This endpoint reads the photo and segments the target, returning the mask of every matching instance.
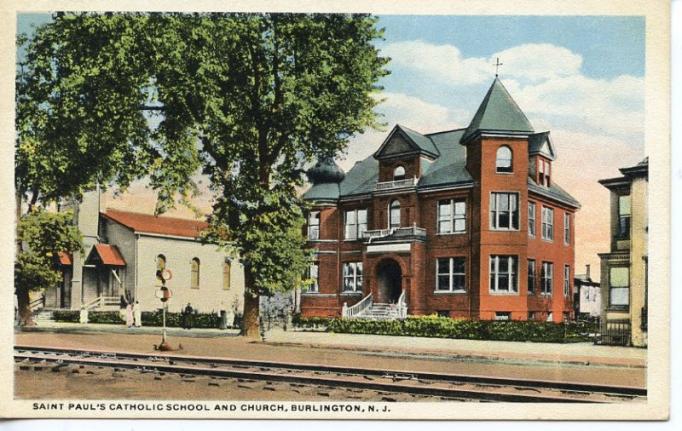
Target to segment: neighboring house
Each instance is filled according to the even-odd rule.
[[[312,185],[303,195],[313,206],[307,225],[308,245],[316,250],[317,257],[308,274],[316,281],[301,296],[301,313],[307,316],[329,316],[389,318],[436,313],[456,318],[478,319],[549,320],[560,322],[572,313],[574,265],[574,214],[580,204],[555,182],[553,165],[557,154],[547,131],[537,133],[500,81],[496,77],[468,128],[425,134],[396,125],[374,154],[344,173],[331,159],[320,160],[308,173]]]
[[[575,289],[574,298],[575,317],[586,318],[595,318],[600,316],[601,312],[601,288],[600,283],[592,280],[590,273],[590,265],[586,265],[586,274],[576,274],[574,280]]]
[[[201,221],[166,217],[109,209],[104,212],[99,211],[99,192],[92,192],[85,195],[81,204],[76,207],[75,220],[84,237],[85,256],[60,253],[60,265],[64,274],[63,284],[46,292],[45,301],[46,308],[80,309],[83,305],[91,309],[114,309],[119,307],[121,295],[125,295],[130,301],[139,301],[143,310],[155,310],[162,306],[155,294],[161,286],[161,279],[157,277],[157,270],[168,269],[172,277],[165,285],[171,289],[173,296],[169,303],[169,311],[179,311],[189,303],[200,312],[233,311],[233,307],[241,305],[244,289],[243,269],[237,260],[232,258],[212,245],[203,245],[198,238],[202,230],[206,229],[207,223]]]
[[[611,252],[599,254],[601,261],[601,287],[603,300],[601,313],[602,321],[602,342],[606,344],[624,344],[636,346],[647,346],[648,244],[648,210],[647,205],[648,171],[648,157],[635,166],[620,169],[622,177],[600,180],[600,184],[610,190],[611,227]]]

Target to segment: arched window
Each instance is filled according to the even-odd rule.
[[[158,280],[159,281],[163,281],[162,276],[162,272],[166,267],[166,258],[163,254],[159,254],[156,258],[156,276]]]
[[[394,200],[390,203],[389,210],[389,228],[396,228],[400,227],[401,222],[400,221],[400,204],[398,200]]]
[[[497,150],[496,161],[496,172],[502,172],[506,173],[508,172],[512,172],[512,152],[510,148],[506,146],[502,146]]]
[[[191,262],[191,288],[196,289],[200,288],[199,287],[200,281],[200,260],[197,258],[193,258]]]
[[[406,172],[405,174],[405,169],[403,166],[399,166],[395,168],[393,176],[393,180],[395,181],[404,180],[405,178]]]
[[[229,259],[225,259],[225,260],[223,264],[223,289],[225,290],[229,290],[231,286],[231,262]]]

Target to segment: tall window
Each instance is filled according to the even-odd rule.
[[[546,187],[550,187],[551,166],[550,162],[538,157],[538,180],[539,184]]]
[[[564,287],[563,292],[565,297],[569,297],[570,295],[570,266],[565,264],[564,269]]]
[[[320,211],[311,211],[308,218],[308,240],[315,240],[319,239],[320,233]]]
[[[345,212],[345,219],[344,238],[348,240],[355,240],[362,237],[363,233],[367,230],[367,210],[365,209],[349,210]]]
[[[517,274],[518,260],[517,256],[500,256],[494,255],[490,257],[490,290],[493,292],[512,293],[518,291]]]
[[[564,244],[569,245],[570,243],[571,238],[570,225],[570,214],[566,213],[564,213]]]
[[[528,259],[528,294],[535,294],[536,284],[536,263],[534,259]]]
[[[396,228],[400,227],[401,223],[400,218],[400,204],[398,200],[394,200],[390,203],[389,210],[389,228]]]
[[[554,212],[552,208],[544,207],[543,205],[542,210],[542,238],[546,240],[553,240],[553,218]]]
[[[629,267],[611,267],[609,270],[609,306],[616,308],[627,309],[629,305]]]
[[[363,279],[363,267],[362,262],[347,262],[343,264],[343,292],[351,292],[362,291]]]
[[[541,294],[546,295],[552,295],[553,273],[553,263],[549,262],[542,262],[541,281]]]
[[[223,290],[229,290],[231,286],[231,263],[229,259],[225,259],[224,263],[223,264]]]
[[[502,193],[492,192],[490,196],[490,228],[496,230],[513,230],[518,229],[519,224],[518,203],[518,193]]]
[[[437,278],[436,291],[464,292],[466,290],[465,281],[465,257],[451,257],[449,258],[441,258],[437,259]]]
[[[394,181],[404,180],[406,176],[405,168],[403,166],[399,166],[395,168],[393,178]]]
[[[438,204],[438,233],[444,234],[453,233],[460,233],[465,231],[466,225],[466,204],[464,201],[446,200],[441,200]]]
[[[618,202],[618,230],[617,234],[619,239],[628,239],[630,236],[631,205],[630,195],[620,195]]]
[[[496,171],[498,172],[505,173],[512,172],[512,152],[510,148],[506,146],[502,146],[497,150],[496,161]]]
[[[536,204],[532,202],[528,202],[528,230],[529,236],[533,237],[535,236],[536,228]]]
[[[319,262],[313,262],[309,267],[307,277],[312,280],[312,284],[308,288],[307,293],[319,293]]]
[[[191,288],[196,289],[198,289],[200,284],[200,260],[196,257],[192,259],[191,264]]]
[[[159,254],[156,258],[156,276],[158,281],[161,282],[163,281],[162,273],[163,271],[166,267],[166,258],[163,254]]]

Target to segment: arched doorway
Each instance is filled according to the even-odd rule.
[[[377,297],[374,302],[379,303],[397,303],[402,291],[402,273],[399,264],[395,261],[390,259],[381,262],[377,268]]]

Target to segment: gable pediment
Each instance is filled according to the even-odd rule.
[[[423,153],[432,157],[437,156],[437,151],[430,140],[426,137],[408,129],[408,131],[404,130],[401,126],[396,125],[377,151],[375,152],[374,157],[377,159],[390,158],[405,155],[411,155]],[[433,149],[424,149],[425,146],[433,147]],[[409,133],[413,135],[411,137]]]

